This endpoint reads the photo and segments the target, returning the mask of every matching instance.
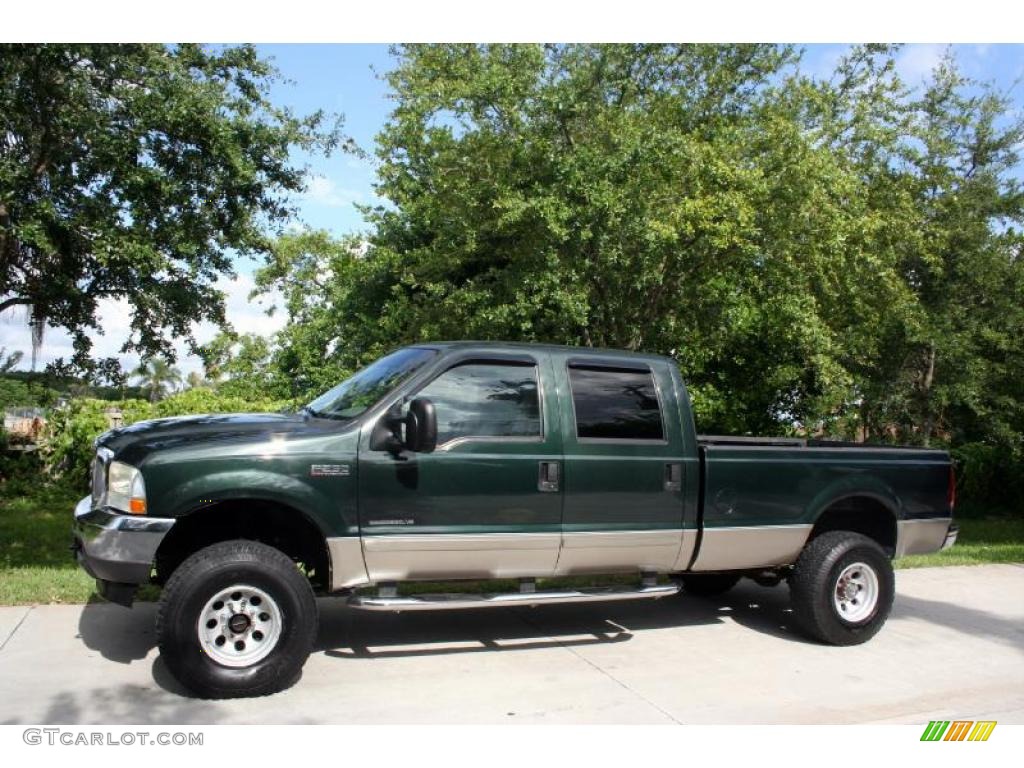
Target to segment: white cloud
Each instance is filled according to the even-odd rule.
[[[248,297],[254,285],[252,276],[240,273],[235,279],[222,278],[216,285],[225,295],[226,318],[239,333],[251,333],[268,337],[282,328],[286,321],[283,313],[267,314],[267,309],[280,303],[280,295],[275,294],[250,301]],[[130,333],[131,307],[128,300],[101,300],[98,309],[98,324],[104,334],[92,333],[93,346],[91,353],[93,357],[117,357],[126,370],[134,370],[140,360],[136,354],[123,354],[120,350]],[[20,368],[27,368],[30,363],[31,347],[30,332],[25,320],[24,310],[19,308],[5,313],[0,319],[0,347],[5,347],[8,353],[19,349],[25,354]],[[42,370],[46,364],[58,358],[70,359],[74,352],[70,336],[63,329],[47,328],[37,362],[37,370]],[[184,340],[174,340],[173,345],[178,355],[177,365],[184,375],[194,371],[201,371],[202,365],[198,357],[188,354]],[[201,344],[210,341],[219,330],[209,322],[192,324],[197,341]]]
[[[347,207],[363,199],[363,193],[357,190],[341,188],[331,179],[324,175],[311,175],[307,181],[307,187],[302,198],[309,203],[330,207]]]
[[[927,79],[946,53],[948,46],[944,44],[912,44],[904,47],[896,61],[897,70],[902,80],[910,86],[920,85],[922,81]]]

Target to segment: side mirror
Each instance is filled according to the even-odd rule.
[[[429,453],[435,450],[437,442],[437,423],[435,405],[427,398],[417,398],[410,402],[408,412],[405,418],[405,445],[408,450],[416,452]]]

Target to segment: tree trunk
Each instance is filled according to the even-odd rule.
[[[929,448],[934,425],[934,415],[931,406],[931,390],[933,385],[936,356],[935,342],[929,344],[926,359],[926,368],[922,383],[922,405],[923,413],[922,436],[924,446]]]

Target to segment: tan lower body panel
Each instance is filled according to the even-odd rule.
[[[704,529],[698,558],[693,567],[693,571],[739,570],[792,564],[797,559],[805,544],[813,526],[807,524],[740,527],[713,527]]]
[[[330,537],[326,539],[330,558],[331,575],[330,582],[332,591],[361,586],[370,583],[365,566],[362,544],[358,536],[352,537]]]
[[[556,575],[645,571],[650,572],[665,572],[673,570],[679,556],[684,532],[679,529],[668,530],[579,532],[567,532],[562,534],[562,548],[557,562]]]
[[[926,554],[939,551],[943,546],[947,532],[952,521],[951,517],[914,520],[903,520],[897,521],[897,536],[895,557],[917,554]]]
[[[363,548],[368,575],[373,582],[434,579],[482,579],[547,577],[553,573],[558,556],[561,537],[559,533],[499,533],[495,534],[437,534],[369,536],[363,538]]]

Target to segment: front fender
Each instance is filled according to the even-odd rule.
[[[333,492],[328,496],[327,488],[315,487],[310,481],[267,469],[233,469],[203,475],[180,483],[167,490],[160,500],[160,507],[168,517],[182,517],[209,506],[232,500],[249,499],[278,503],[304,513],[320,530],[325,537],[358,534],[358,522],[355,505],[346,505],[343,500],[348,496],[332,485]]]

